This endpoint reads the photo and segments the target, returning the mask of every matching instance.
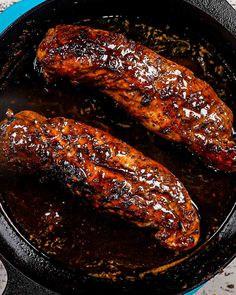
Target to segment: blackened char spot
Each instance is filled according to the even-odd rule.
[[[209,152],[213,152],[217,154],[218,153],[222,152],[222,147],[218,145],[216,145],[212,143],[208,143],[206,144],[206,148]]]
[[[167,127],[162,130],[161,131],[162,134],[167,134],[171,132],[171,127]]]
[[[145,93],[144,93],[141,101],[141,105],[144,106],[149,106],[152,100],[152,97],[149,95]]]
[[[79,33],[79,38],[82,39],[88,39],[88,29],[86,28],[80,28]]]
[[[17,119],[14,117],[9,117],[8,119],[7,117],[8,124],[9,124],[15,121]]]
[[[167,99],[174,95],[174,91],[173,87],[169,86],[167,86],[160,90],[160,98],[163,100]]]

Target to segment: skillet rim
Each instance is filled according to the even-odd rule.
[[[20,23],[27,17],[34,13],[34,12],[38,11],[43,7],[55,2],[55,0],[49,0],[40,4],[26,13],[9,26],[9,27],[0,34],[0,40],[3,39],[8,32]],[[236,20],[236,11],[224,0],[219,1],[215,0],[211,1],[214,3],[220,4],[218,3],[221,2],[221,9],[224,5],[224,12],[229,11],[231,16],[234,16],[230,18]],[[213,15],[209,13],[208,8],[207,1],[203,0],[205,1],[200,2],[201,6],[200,10],[212,17],[219,23],[225,18],[220,17],[220,22],[217,18],[217,13],[216,16],[213,12]],[[235,206],[232,210],[231,215],[227,217],[223,226],[222,224],[222,229],[229,223],[227,223],[232,217],[236,222],[236,208]],[[199,282],[198,284],[193,287],[192,287],[187,290],[190,290],[200,285],[206,281],[211,277],[213,277],[216,273],[220,271],[220,269],[219,269],[214,272],[212,272],[211,276],[206,277],[204,281]],[[227,28],[223,25],[224,29],[230,32],[236,37],[236,25],[233,26],[235,27],[230,26]],[[221,262],[221,268],[226,266],[230,261],[236,257],[236,253],[230,255],[231,257],[226,259],[228,260],[223,263],[223,265]],[[191,4],[193,6],[198,8],[199,10],[199,5],[196,4],[197,0],[183,0],[182,2]],[[1,223],[1,218],[4,218],[6,222],[7,220],[0,207],[0,225]],[[234,238],[234,240],[233,244],[236,245],[236,235],[232,237]],[[217,232],[212,239],[212,241],[214,240],[219,232]],[[3,236],[1,231],[0,236],[0,240],[2,240]],[[22,236],[20,233],[19,237],[22,238]],[[1,246],[2,242],[0,245],[0,249],[1,251]],[[40,255],[42,254],[40,251]],[[11,260],[11,257],[10,259],[7,260]]]

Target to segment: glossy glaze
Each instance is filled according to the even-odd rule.
[[[32,245],[48,256],[51,261],[73,269],[81,269],[90,275],[110,279],[134,280],[141,272],[166,269],[178,263],[180,259],[188,257],[193,251],[175,252],[162,247],[152,236],[151,230],[139,228],[112,216],[101,214],[87,205],[79,198],[73,196],[70,191],[50,176],[41,175],[12,175],[0,170],[1,202],[16,226]],[[2,121],[9,106],[15,113],[25,109],[31,109],[49,117],[62,116],[105,130],[139,150],[149,157],[169,168],[181,180],[201,212],[201,237],[199,246],[208,241],[220,227],[233,206],[236,192],[235,174],[216,172],[203,166],[199,160],[184,149],[181,145],[170,143],[150,132],[125,112],[110,98],[89,87],[75,87],[65,81],[60,81],[56,84],[46,85],[32,67],[36,49],[45,32],[33,37],[32,43],[25,45],[14,60],[9,56],[9,63],[5,65],[5,71],[9,71],[0,85],[0,112]],[[83,24],[124,34],[129,38],[140,42],[166,57],[190,68],[201,78],[211,84],[223,101],[235,111],[235,81],[230,63],[217,46],[210,43],[187,28],[181,31],[171,26],[153,27],[155,20],[128,19],[121,17],[108,17],[83,21]]]
[[[233,116],[232,112],[227,106],[217,95],[209,84],[195,77],[192,71],[165,58],[150,49],[119,34],[84,26],[66,25],[61,25],[49,30],[37,51],[37,57],[41,65],[45,78],[49,81],[58,77],[67,77],[75,84],[82,83],[92,84],[114,99],[128,112],[142,123],[149,130],[169,140],[184,143],[193,151],[203,158],[208,165],[215,168],[228,171],[236,171],[236,145],[232,137]]]
[[[66,184],[75,195],[85,198],[97,209],[117,215],[141,227],[149,227],[158,229],[155,236],[165,247],[175,250],[186,250],[195,246],[199,240],[200,232],[198,215],[186,190],[180,181],[173,176],[166,168],[150,159],[128,145],[105,132],[91,127],[82,123],[60,117],[52,119],[47,119],[37,113],[29,111],[24,111],[14,115],[8,110],[8,118],[0,124],[0,145],[1,149],[0,156],[1,164],[13,170],[32,173],[39,171],[47,171],[55,173],[56,177]]]

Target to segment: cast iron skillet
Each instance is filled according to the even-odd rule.
[[[153,20],[155,25],[170,24],[180,30],[188,25],[190,30],[200,32],[209,40],[218,46],[230,62],[231,69],[236,69],[236,14],[225,1],[184,1],[159,1],[156,9],[156,1],[146,0],[144,4],[133,0],[108,1],[104,0],[59,1],[51,0],[37,7],[25,15],[0,36],[0,78],[2,90],[8,78],[14,71],[17,66],[20,52],[30,50],[36,50],[32,46],[39,43],[47,29],[59,23],[72,23],[83,19],[109,15],[124,15],[130,18],[138,16]],[[181,263],[155,275],[149,274],[140,279],[133,281],[118,280],[114,282],[89,277],[86,273],[79,270],[72,270],[61,264],[50,259],[32,246],[21,234],[15,226],[14,221],[10,219],[6,211],[2,196],[4,192],[0,191],[0,253],[9,261],[26,275],[41,284],[59,293],[67,293],[85,294],[98,291],[109,294],[112,292],[116,294],[124,293],[137,294],[177,294],[194,288],[210,278],[234,258],[236,243],[236,206],[231,203],[231,210],[220,228],[208,242],[200,247],[186,260]],[[22,109],[19,104],[15,109]]]

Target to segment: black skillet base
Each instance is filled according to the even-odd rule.
[[[0,251],[6,258],[31,278],[52,289],[62,293],[70,292],[85,293],[98,288],[109,294],[111,288],[113,293],[127,292],[134,294],[142,294],[145,289],[145,294],[175,294],[199,284],[210,277],[217,270],[232,259],[235,252],[235,212],[233,209],[225,224],[215,235],[211,240],[188,259],[180,264],[156,276],[149,274],[144,278],[144,282],[140,280],[123,282],[120,278],[116,283],[108,283],[104,280],[91,278],[79,270],[71,270],[56,261],[49,259],[30,245],[17,233],[17,229],[7,221],[4,212],[0,217],[1,227],[0,236],[1,240]],[[127,15],[131,19],[138,15],[145,19],[152,19],[159,27],[168,24],[179,32],[188,24],[189,30],[204,32],[205,38],[218,46],[219,52],[222,52],[230,66],[227,71],[233,81],[235,76],[230,71],[235,68],[235,54],[233,50],[235,46],[235,40],[231,34],[227,32],[215,22],[209,22],[209,17],[183,2],[163,1],[159,4],[158,11],[152,11],[152,1],[147,1],[145,6],[130,1],[128,6],[126,2],[112,3],[105,1],[83,1],[79,2],[67,1],[49,1],[47,5],[42,5],[40,14],[38,9],[21,20],[18,24],[3,35],[4,40],[0,64],[6,66],[1,69],[0,77],[3,89],[8,82],[20,63],[25,57],[23,53],[32,50],[32,45],[38,44],[47,28],[59,23],[72,23],[85,18],[93,18],[103,15]],[[229,192],[222,201],[222,206],[216,210],[217,218],[223,213],[221,224],[232,207],[235,199],[235,193]],[[231,31],[235,30],[233,19],[235,15],[222,0],[218,9],[226,8],[233,18],[226,18],[223,12],[220,19]],[[26,102],[22,100],[22,104],[15,105],[20,111]],[[217,186],[225,176],[218,177]],[[213,5],[214,10],[212,14],[220,12]],[[16,91],[16,96],[21,97],[20,93]],[[4,105],[0,111],[4,113]],[[179,172],[173,170],[178,177]],[[210,203],[210,198],[205,200]],[[14,44],[10,41],[14,39]],[[224,47],[221,46],[223,40]]]

